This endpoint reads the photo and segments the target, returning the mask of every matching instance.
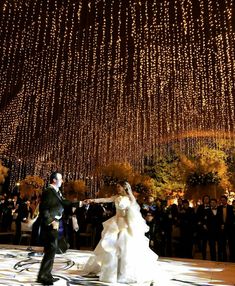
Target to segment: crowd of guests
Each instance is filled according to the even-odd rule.
[[[170,256],[186,258],[193,258],[195,252],[201,252],[201,258],[205,259],[209,259],[213,261],[228,261],[235,262],[235,199],[230,206],[226,196],[221,196],[219,201],[208,196],[204,196],[201,203],[196,208],[190,207],[189,201],[185,199],[178,199],[178,204],[174,204],[167,206],[165,202],[160,203],[156,202],[152,196],[149,196],[147,203],[141,205],[141,211],[143,216],[146,220],[150,228],[147,234],[150,240],[150,245],[153,250],[161,256]]]
[[[14,244],[20,244],[22,223],[28,224],[27,223],[34,218],[33,217],[37,215],[38,207],[37,209],[38,203],[38,199],[39,198],[35,197],[30,200],[26,198],[22,198],[19,194],[8,195],[3,193],[0,197],[0,233],[6,233],[14,231],[15,233],[13,241]]]
[[[149,238],[150,248],[160,256],[190,258],[194,258],[194,254],[200,252],[202,256],[196,258],[209,259],[215,261],[228,261],[235,262],[235,199],[230,205],[225,195],[218,200],[205,195],[202,199],[201,203],[195,207],[191,207],[188,200],[179,198],[177,204],[167,205],[166,201],[154,198],[150,194],[143,203],[139,203],[142,215],[149,226],[149,232],[145,234]],[[112,203],[100,204],[89,203],[91,204],[82,204],[78,207],[72,207],[65,210],[60,229],[61,237],[65,237],[69,244],[70,248],[79,249],[83,246],[87,237],[82,235],[85,234],[91,234],[90,246],[94,249],[100,239],[102,230],[102,223],[115,214],[115,207]],[[13,229],[15,232],[13,244],[20,244],[22,222],[26,223],[30,220],[37,217],[40,198],[34,197],[29,200],[21,198],[19,194],[9,196],[5,195],[1,195],[0,208],[0,233],[9,231]],[[40,222],[36,219],[32,227],[31,245],[40,245]]]

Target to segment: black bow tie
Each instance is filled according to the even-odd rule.
[[[217,208],[215,207],[213,208],[211,209],[213,210],[217,210]]]

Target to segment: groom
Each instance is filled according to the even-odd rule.
[[[59,222],[62,217],[63,212],[65,206],[70,206],[73,204],[69,201],[64,199],[59,189],[63,182],[62,175],[57,172],[53,172],[50,177],[50,184],[48,188],[43,191],[41,201],[39,208],[39,215],[41,219],[41,229],[42,241],[44,248],[44,255],[41,263],[40,268],[37,279],[37,282],[41,283],[45,285],[54,285],[52,284],[60,279],[54,278],[51,273],[53,268],[54,258],[57,250],[58,244]]]

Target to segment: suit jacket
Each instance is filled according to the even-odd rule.
[[[61,218],[64,210],[64,207],[72,204],[71,202],[67,200],[60,196],[56,190],[51,186],[50,186],[42,192],[41,202],[39,208],[39,215],[41,219],[41,223],[47,226],[52,223],[52,221],[58,220],[58,216],[59,217]]]
[[[222,206],[218,206],[218,214],[220,229],[223,224],[224,226],[224,230],[228,232],[231,232],[234,219],[233,207],[231,205],[227,205],[226,207],[227,209],[227,213],[226,220],[224,223],[223,218],[223,206],[221,205]]]
[[[179,216],[180,224],[181,234],[184,238],[189,236],[192,237],[195,230],[195,213],[193,208],[189,207],[187,209],[180,212]]]
[[[209,219],[211,215],[211,210],[210,206],[207,206],[207,207],[203,204],[199,206],[196,213],[197,227],[198,232],[202,235],[204,234],[207,235],[208,231],[208,229]]]
[[[218,237],[219,230],[220,230],[219,220],[218,211],[218,207],[217,210],[215,214],[214,214],[212,209],[210,209],[210,214],[208,220],[208,226],[209,236],[213,239],[214,237],[214,239]]]
[[[28,218],[28,217],[32,218],[33,212],[31,207],[29,207],[29,210],[26,203],[24,203],[26,202],[22,203],[19,205],[18,212],[18,217],[17,217],[20,221],[24,221],[23,220]]]

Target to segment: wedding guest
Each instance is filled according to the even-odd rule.
[[[170,207],[170,212],[172,220],[172,235],[171,233],[172,238],[171,242],[172,252],[172,256],[180,257],[180,236],[181,238],[180,229],[180,222],[178,208],[176,204],[172,204]]]
[[[231,261],[235,262],[235,242],[234,244],[235,240],[235,200],[232,201],[233,211],[233,219],[232,234],[232,240],[233,242],[231,246],[232,247],[231,252]]]
[[[222,196],[221,197],[221,204],[218,208],[219,228],[219,240],[218,251],[219,261],[226,261],[228,260],[227,247],[228,245],[229,254],[231,262],[233,259],[234,261],[233,245],[234,241],[231,239],[233,238],[232,233],[234,219],[233,206],[229,205],[227,201],[228,201],[227,197],[224,195]]]
[[[179,212],[183,211],[183,200],[180,196],[177,200],[178,213],[181,213]]]
[[[187,258],[193,258],[192,249],[193,251],[193,244],[195,229],[195,216],[194,209],[189,206],[189,201],[185,199],[181,202],[183,203],[183,207],[180,213],[179,212],[180,226],[180,235],[181,233],[180,241],[181,241],[180,245],[180,250],[182,257]]]
[[[217,200],[213,198],[210,201],[210,207],[211,205],[210,213],[208,217],[208,229],[209,241],[210,257],[212,261],[216,261],[217,259],[217,254],[216,256],[217,251],[216,251],[218,243],[219,229],[219,221],[217,204]]]
[[[198,206],[198,208],[196,212],[197,226],[197,231],[199,242],[201,247],[200,248],[202,252],[202,257],[204,261],[206,258],[206,253],[207,245],[209,241],[209,237],[208,222],[209,217],[211,213],[210,201],[210,197],[207,195],[205,195],[202,200],[202,204]]]
[[[156,251],[157,246],[156,243],[156,229],[157,227],[154,215],[152,212],[147,212],[144,218],[149,228],[149,230],[145,235],[148,237],[149,241],[149,246],[155,253]]]
[[[28,198],[23,197],[20,193],[19,199],[18,197],[17,202],[17,203],[15,211],[15,214],[17,214],[15,221],[16,228],[15,237],[15,244],[19,244],[21,239],[21,223],[27,219],[28,217],[28,216],[32,214],[32,210],[30,209],[28,209],[28,203],[27,205]]]
[[[235,215],[235,200],[233,200],[232,202],[234,217]]]
[[[141,212],[144,217],[145,217],[148,212],[152,212],[150,213],[155,214],[157,210],[157,206],[155,202],[155,198],[151,195],[148,195],[146,199],[146,203],[145,201],[141,206]]]

